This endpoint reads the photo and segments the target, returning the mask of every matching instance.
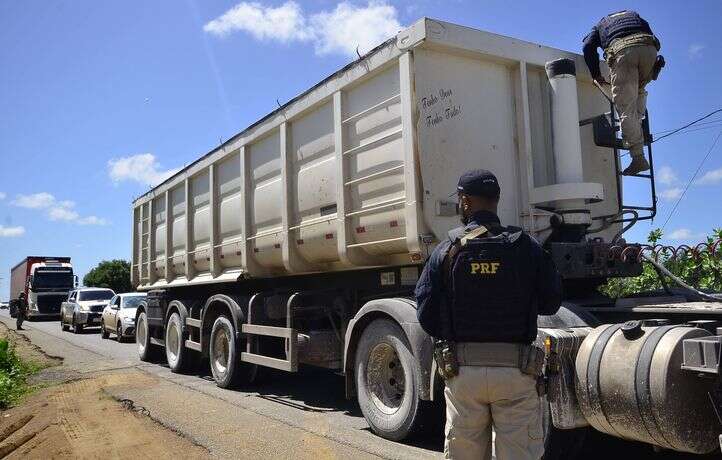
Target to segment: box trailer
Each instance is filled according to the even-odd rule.
[[[58,316],[60,312],[60,305],[67,299],[68,293],[74,286],[74,275],[70,257],[28,256],[11,269],[10,298],[16,300],[20,293],[25,293],[28,304],[28,318],[48,316]],[[15,313],[13,308],[11,315]]]
[[[628,204],[623,198],[614,111],[592,82],[580,55],[435,20],[424,18],[263,118],[133,201],[132,282],[150,295],[138,312],[136,332],[140,359],[149,360],[161,350],[175,373],[200,357],[208,360],[215,380],[221,388],[252,381],[260,365],[295,373],[300,365],[318,366],[344,373],[348,397],[356,397],[373,432],[390,439],[401,439],[423,428],[443,397],[432,359],[432,340],[419,328],[412,291],[431,249],[459,224],[454,194],[459,174],[474,167],[492,170],[503,188],[498,212],[503,224],[521,226],[549,249],[563,276],[568,297],[558,315],[540,318],[540,341],[547,346],[550,395],[546,412],[547,458],[561,458],[590,425],[599,431],[680,451],[705,452],[714,449],[719,432],[707,392],[713,391],[714,380],[682,368],[695,365],[684,350],[719,345],[719,336],[687,321],[718,319],[722,310],[716,301],[692,302],[684,298],[627,299],[623,304],[597,294],[595,288],[609,278],[641,273],[640,247],[625,244],[621,236],[634,222],[655,217],[654,172],[633,178],[650,189],[649,203]],[[635,429],[607,418],[602,410],[613,386],[577,388],[576,372],[586,369],[591,377],[630,370],[619,364],[633,349],[658,360],[639,365],[638,372],[672,377],[675,382],[641,409],[631,399],[617,407],[623,420],[643,420]],[[665,398],[682,397],[689,402],[663,414],[654,412]],[[685,420],[690,433],[683,437],[669,419]],[[718,366],[709,361],[704,375],[716,375]],[[634,379],[642,396],[652,391]],[[624,329],[620,322],[640,320]],[[640,345],[624,348],[624,340]],[[638,322],[651,316],[659,322]]]

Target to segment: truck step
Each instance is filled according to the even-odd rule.
[[[279,327],[258,325],[246,324],[242,324],[242,332],[249,335],[266,336],[284,338],[291,338],[296,336],[294,329]]]
[[[296,372],[298,366],[296,360],[286,360],[245,352],[241,352],[241,361],[259,365],[265,367],[269,367],[289,372]]]
[[[287,327],[279,327],[249,324],[243,324],[241,328],[242,333],[247,335],[246,351],[240,354],[242,361],[286,371],[295,373],[298,369],[298,334],[295,329]],[[255,348],[253,346],[254,339],[258,336],[273,337],[285,339],[287,360],[257,354],[252,352]]]
[[[719,374],[720,364],[719,358],[722,347],[722,336],[706,336],[701,338],[688,339],[683,341],[683,360],[681,368],[688,371],[698,373]]]
[[[153,338],[155,337],[150,337],[150,343],[154,345],[161,346],[165,347],[165,342],[163,339]]]
[[[185,347],[196,351],[201,352],[202,350],[201,344],[199,342],[195,342],[191,340],[186,340],[185,343]]]
[[[186,325],[192,327],[196,328],[200,328],[201,326],[201,321],[200,319],[190,318],[186,318]]]

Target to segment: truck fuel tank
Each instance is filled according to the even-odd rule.
[[[582,414],[594,428],[612,436],[649,443],[666,449],[701,454],[708,453],[718,448],[718,424],[708,395],[715,387],[715,379],[682,369],[684,340],[712,335],[704,329],[678,325],[647,326],[643,321],[630,321],[623,324],[607,324],[595,328],[582,343],[576,358],[576,391]]]

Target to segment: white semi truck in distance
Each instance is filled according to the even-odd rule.
[[[69,291],[73,289],[76,283],[70,257],[28,256],[11,269],[10,298],[16,300],[21,292],[25,293],[28,305],[28,318],[51,317],[59,316],[61,303],[66,300]]]
[[[208,360],[215,382],[222,388],[252,383],[260,366],[296,373],[301,364],[320,367],[344,374],[348,398],[356,398],[373,432],[397,441],[424,429],[439,413],[443,386],[432,359],[432,341],[418,325],[413,290],[426,257],[459,221],[453,193],[460,173],[476,167],[495,172],[502,187],[499,215],[503,224],[520,226],[539,240],[552,255],[565,281],[565,302],[557,315],[539,318],[539,341],[546,346],[548,390],[545,430],[546,459],[573,458],[589,430],[678,452],[705,453],[718,449],[719,363],[721,304],[714,297],[689,289],[615,301],[595,289],[609,278],[641,274],[642,247],[627,244],[621,236],[632,224],[653,218],[656,212],[651,135],[646,144],[652,171],[628,179],[649,189],[648,203],[628,203],[623,194],[617,126],[612,107],[595,86],[580,55],[440,21],[424,18],[263,118],[135,200],[133,204],[132,283],[149,296],[136,315],[139,356],[145,361],[162,352],[173,372],[184,371],[193,360]]]

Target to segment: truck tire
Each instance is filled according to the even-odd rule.
[[[146,313],[143,310],[138,316],[136,323],[136,341],[138,348],[139,360],[146,362],[153,362],[156,360],[158,352],[157,347],[150,343],[150,332],[148,328],[147,317]]]
[[[257,366],[240,361],[241,344],[237,342],[234,328],[230,319],[225,316],[219,316],[215,321],[212,327],[209,346],[209,358],[211,371],[218,387],[225,388],[234,388],[241,384],[246,384],[254,381],[257,373]]]
[[[101,320],[101,339],[108,339],[109,337],[109,333],[106,328],[105,325],[104,321]]]
[[[407,339],[402,329],[393,321],[386,319],[376,319],[364,329],[358,344],[355,357],[355,373],[358,402],[364,416],[374,433],[386,439],[398,441],[418,433],[424,426],[425,413],[432,409],[432,402],[420,401],[418,393],[418,376],[415,370],[416,360],[412,353]]]
[[[181,373],[187,370],[189,358],[188,354],[189,350],[185,346],[182,331],[182,324],[180,316],[177,312],[173,312],[169,318],[165,330],[165,351],[168,365],[173,373]]]
[[[61,327],[61,330],[65,332],[69,331],[69,327],[65,322],[63,318],[61,317],[60,323]]]

